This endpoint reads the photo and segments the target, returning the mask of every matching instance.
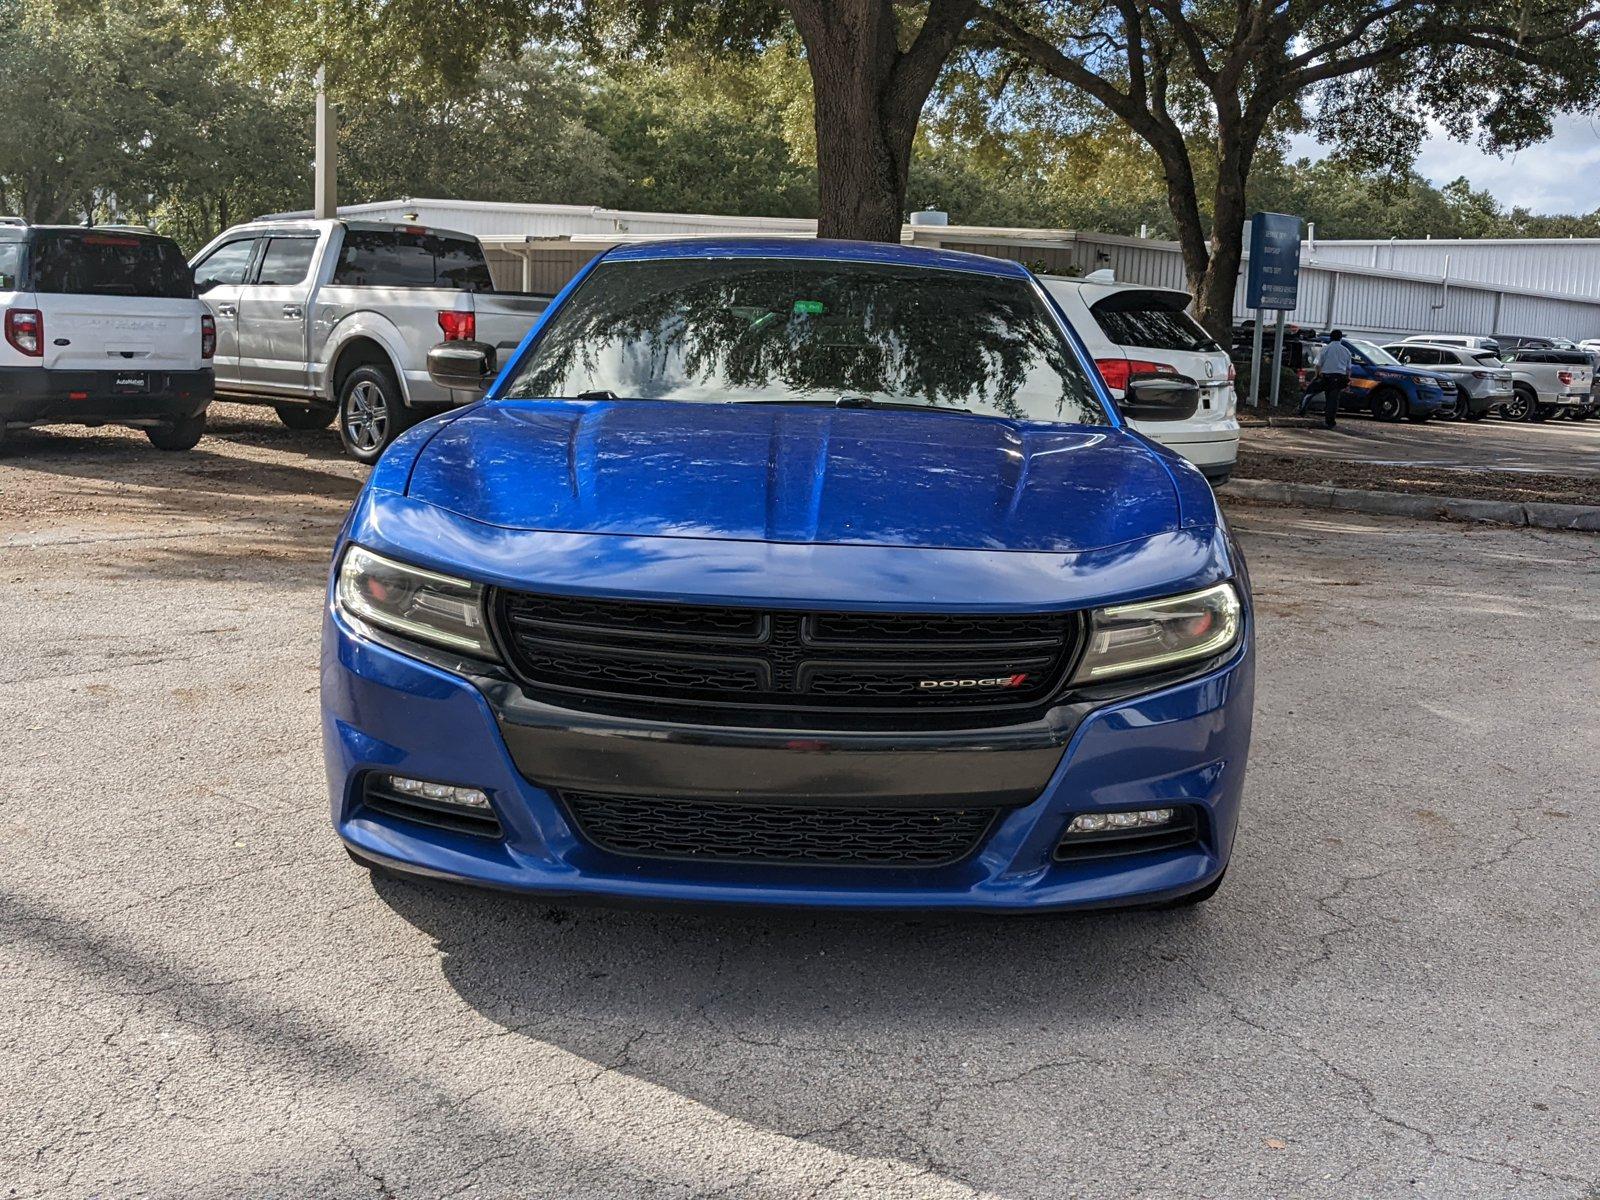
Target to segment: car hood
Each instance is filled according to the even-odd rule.
[[[792,405],[712,404],[646,401],[492,401],[470,409],[444,424],[419,452],[405,490],[409,497],[495,526],[542,531],[804,543],[1077,552],[1176,530],[1182,524],[1178,492],[1163,457],[1137,436],[1109,427],[1047,425],[946,413]]]

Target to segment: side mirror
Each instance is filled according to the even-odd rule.
[[[428,374],[433,382],[443,388],[482,392],[497,373],[496,349],[490,344],[476,341],[454,340],[437,344],[430,349],[427,355]]]
[[[1118,406],[1125,417],[1145,421],[1182,420],[1191,417],[1199,406],[1200,393],[1198,384],[1191,378],[1175,374],[1142,373],[1131,375],[1124,391],[1124,398]]]

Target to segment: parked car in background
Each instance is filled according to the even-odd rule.
[[[1456,345],[1434,344],[1405,341],[1383,347],[1401,364],[1422,368],[1454,382],[1457,388],[1456,415],[1465,421],[1477,421],[1513,397],[1513,374],[1496,355],[1489,351]]]
[[[1501,415],[1510,420],[1541,421],[1565,412],[1586,412],[1593,401],[1594,364],[1588,353],[1582,350],[1526,349],[1519,347],[1501,356],[1513,374],[1513,398],[1500,408]]]
[[[285,424],[297,429],[319,429],[335,419],[347,453],[362,462],[374,462],[391,440],[421,416],[479,396],[438,388],[427,375],[428,348],[443,340],[484,343],[500,355],[516,347],[548,302],[547,297],[495,291],[481,245],[472,235],[411,225],[336,220],[255,222],[231,228],[200,251],[193,260],[195,286],[217,324],[216,390],[230,400],[271,404]]]
[[[49,424],[126,425],[142,429],[157,449],[188,450],[200,441],[213,391],[212,357],[216,342],[212,319],[198,298],[181,250],[173,239],[126,227],[37,226],[7,218],[0,226],[0,442],[8,427]]]
[[[1379,420],[1424,422],[1435,415],[1454,415],[1457,397],[1456,383],[1444,375],[1423,368],[1404,365],[1382,347],[1369,341],[1345,337],[1344,342],[1351,347],[1352,362],[1349,383],[1339,400],[1340,412],[1368,412]],[[1302,383],[1309,383],[1314,373],[1314,364],[1301,373]],[[1315,355],[1318,360],[1325,344],[1318,344]]]
[[[1490,352],[1498,356],[1502,346],[1496,338],[1484,336],[1437,334],[1422,334],[1409,336],[1401,340],[1407,342],[1424,343],[1436,345],[1449,345]]]
[[[618,246],[591,265],[478,403],[403,434],[376,466],[334,548],[323,639],[322,726],[332,822],[353,858],[370,867],[535,894],[784,906],[1009,912],[1204,901],[1222,883],[1237,825],[1253,718],[1253,623],[1248,572],[1214,494],[1194,466],[1126,427],[1089,360],[1027,270],[1005,260],[914,247],[770,237]],[[1149,374],[1130,381],[1125,409],[1195,405],[1193,381]]]
[[[1121,401],[1130,378],[1142,374],[1173,374],[1191,378],[1200,385],[1200,403],[1192,415],[1166,420],[1132,420],[1133,428],[1190,459],[1215,485],[1226,481],[1236,465],[1239,441],[1234,367],[1227,352],[1187,311],[1193,300],[1188,292],[1087,279],[1041,277],[1041,281],[1085,344],[1113,397]]]

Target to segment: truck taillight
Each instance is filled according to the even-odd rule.
[[[460,340],[471,341],[476,340],[475,313],[449,310],[440,310],[438,314],[438,324],[443,332],[445,341],[455,341]]]
[[[217,338],[215,320],[211,314],[206,313],[201,315],[201,356],[203,360],[211,360],[215,354]]]
[[[1132,375],[1139,374],[1156,374],[1173,375],[1177,374],[1176,369],[1170,365],[1141,360],[1119,358],[1115,359],[1097,359],[1096,364],[1108,388],[1119,391],[1125,391]]]
[[[1570,385],[1573,381],[1573,372],[1566,370],[1560,370],[1557,375],[1559,382],[1564,385]]]
[[[5,341],[21,354],[31,357],[43,357],[44,333],[43,314],[39,309],[6,309],[3,326]]]

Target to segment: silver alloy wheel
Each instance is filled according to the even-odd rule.
[[[388,417],[385,399],[379,385],[367,380],[361,380],[352,387],[346,397],[344,423],[347,439],[359,451],[372,451],[382,446],[387,432]]]

